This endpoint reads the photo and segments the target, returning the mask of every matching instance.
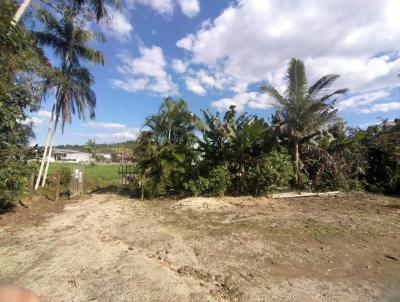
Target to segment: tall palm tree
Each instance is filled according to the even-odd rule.
[[[105,3],[108,1],[102,0],[75,0],[76,4],[77,2],[78,7],[82,7],[86,2],[92,8],[96,16],[97,21],[99,21],[99,20],[107,15],[107,11],[105,7]],[[118,7],[120,3],[120,0],[115,0],[111,1],[111,0],[107,2],[112,2],[114,5]]]
[[[26,10],[29,6],[32,0],[23,0],[22,2],[15,13],[13,19],[12,18],[12,23],[17,24]]]
[[[72,4],[77,12],[85,3],[88,4],[92,8],[95,14],[96,18],[97,21],[106,16],[107,12],[105,6],[105,1],[103,0],[71,0]],[[29,6],[32,0],[23,0],[22,2],[15,13],[12,21],[14,24],[18,23],[24,13]],[[111,2],[113,2],[115,6],[119,6],[120,1],[119,0],[115,0]],[[50,5],[50,1],[46,0],[42,0],[43,3]]]
[[[54,16],[45,10],[38,11],[38,18],[44,27],[44,31],[32,31],[39,46],[48,46],[54,49],[55,55],[61,59],[61,66],[63,69],[68,68],[69,65],[79,65],[79,60],[83,59],[96,64],[100,64],[104,65],[105,61],[104,55],[99,51],[86,45],[96,39],[102,42],[105,40],[103,35],[86,29],[80,28],[76,26],[74,16],[67,15],[58,21]]]
[[[47,175],[48,168],[57,127],[61,116],[62,131],[64,131],[65,122],[71,122],[71,118],[73,114],[77,113],[79,118],[85,118],[85,109],[89,108],[91,118],[94,118],[95,114],[96,97],[91,87],[94,82],[94,78],[87,69],[80,66],[80,58],[90,62],[104,64],[105,59],[103,54],[99,51],[86,45],[91,41],[96,38],[102,39],[102,36],[87,30],[77,27],[71,15],[64,16],[59,22],[53,15],[45,11],[39,11],[39,19],[45,27],[45,32],[33,32],[38,45],[43,46],[49,46],[53,48],[55,53],[61,60],[61,66],[58,70],[58,75],[50,80],[50,85],[56,88],[56,101],[52,111],[52,116],[43,157],[39,171],[39,175],[35,187],[38,188],[45,163],[47,161],[42,184],[44,186]]]
[[[91,87],[94,83],[94,78],[86,68],[71,66],[68,70],[62,72],[55,84],[56,90],[56,100],[53,114],[51,116],[55,118],[50,134],[50,144],[48,154],[43,156],[41,167],[46,163],[41,186],[45,185],[56,132],[61,116],[62,133],[64,130],[65,122],[71,122],[72,115],[76,113],[78,114],[79,119],[85,119],[85,110],[88,109],[90,114],[91,119],[95,119],[96,96]],[[38,177],[37,187],[40,180],[40,177]]]
[[[334,97],[345,93],[349,90],[346,88],[327,93],[327,90],[340,76],[332,73],[324,76],[315,83],[309,87],[307,81],[304,63],[298,59],[292,58],[289,63],[287,72],[288,76],[288,86],[283,96],[272,86],[268,84],[261,87],[262,91],[270,95],[277,102],[277,112],[281,116],[282,120],[279,126],[280,131],[287,135],[292,149],[292,154],[295,170],[294,186],[298,188],[301,169],[300,154],[299,150],[302,144],[317,135],[324,126],[335,119],[337,111],[334,106],[336,100]]]

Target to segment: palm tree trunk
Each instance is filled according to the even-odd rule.
[[[26,10],[30,4],[31,0],[24,0],[19,7],[16,12],[13,18],[12,22],[13,24],[17,24]]]
[[[51,114],[49,125],[47,137],[45,145],[45,147],[39,170],[38,176],[35,185],[35,189],[36,191],[39,187],[40,182],[44,166],[47,155],[48,147],[50,142],[53,126],[54,128],[54,124],[55,104],[55,100],[54,102]]]
[[[168,141],[169,145],[171,142],[171,138],[172,126],[171,122],[169,122],[168,135]]]
[[[51,137],[50,145],[48,154],[46,162],[46,165],[42,181],[41,187],[44,187],[47,177],[48,172],[49,164],[51,157],[53,147],[55,139],[55,136],[58,124],[58,118],[56,118],[53,129]]]
[[[293,153],[294,171],[295,172],[294,179],[294,188],[297,189],[299,184],[300,176],[300,167],[299,148],[299,142],[296,138],[293,143]]]

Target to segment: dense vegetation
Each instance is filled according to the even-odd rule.
[[[40,80],[44,78],[44,74],[49,74],[49,66],[47,61],[40,50],[38,50],[31,35],[18,25],[11,26],[11,17],[16,6],[5,2],[1,4],[0,17],[0,89],[0,210],[11,206],[13,201],[26,189],[26,181],[25,177],[30,168],[27,162],[31,152],[27,147],[27,142],[33,135],[31,125],[26,123],[28,112],[37,110],[39,108],[43,90]]]
[[[0,81],[0,210],[9,208],[27,188],[27,178],[34,169],[28,161],[38,149],[29,147],[29,140],[33,137],[32,124],[28,117],[28,113],[38,110],[48,91],[54,90],[57,100],[53,107],[52,115],[57,122],[52,124],[54,130],[57,126],[59,117],[61,117],[61,125],[71,121],[71,115],[77,112],[79,117],[84,117],[85,109],[90,108],[90,116],[94,118],[94,110],[96,97],[91,88],[94,82],[93,77],[85,67],[81,65],[79,59],[83,59],[96,63],[103,63],[104,59],[101,53],[94,49],[86,46],[90,41],[100,36],[84,28],[85,21],[98,20],[106,14],[103,0],[44,1],[40,4],[20,13],[24,17],[20,20],[16,13],[18,6],[16,1],[6,0],[0,2],[0,71],[2,75]],[[54,52],[54,56],[60,58],[60,66],[53,66],[47,58],[44,49],[48,45]]]
[[[308,88],[304,65],[301,60],[291,59],[288,69],[288,86],[283,96],[272,86],[264,85],[261,89],[272,96],[278,105],[275,112],[268,120],[245,113],[238,113],[233,105],[221,118],[219,113],[204,111],[202,120],[190,112],[185,101],[165,99],[158,113],[147,118],[144,125],[146,130],[142,131],[136,143],[133,153],[137,155],[135,185],[139,189],[141,196],[188,195],[258,195],[292,189],[305,190],[345,190],[364,189],[376,192],[400,193],[400,120],[384,121],[365,130],[357,128],[347,128],[342,120],[337,117],[334,97],[347,92],[347,89],[339,89],[323,94],[339,76],[335,75],[326,75]]]

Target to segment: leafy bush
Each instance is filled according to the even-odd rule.
[[[70,168],[66,167],[61,167],[60,171],[60,183],[63,185],[68,185],[70,182],[71,172]]]
[[[51,173],[49,173],[49,176],[48,181],[50,182],[54,182],[55,185],[55,183],[57,178],[57,174],[60,173],[60,184],[63,185],[69,185],[70,182],[71,170],[68,166],[60,166],[56,169],[51,169]]]
[[[219,165],[211,170],[209,174],[205,177],[200,176],[197,180],[191,180],[185,184],[185,188],[191,195],[196,196],[204,195],[205,196],[223,196],[231,184],[231,178],[230,173],[226,165]]]
[[[284,191],[288,189],[290,181],[293,177],[294,173],[294,169],[289,155],[277,151],[273,151],[261,157],[261,158],[255,166],[250,167],[248,173],[249,181],[247,182],[251,185],[249,192],[254,195],[262,195],[266,193]]]
[[[0,200],[0,212],[8,209],[12,208],[21,195],[27,187],[26,175],[25,171],[17,166],[8,163],[8,166],[2,165],[0,168],[0,193],[1,191]]]

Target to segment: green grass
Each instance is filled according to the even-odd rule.
[[[119,164],[98,164],[90,165],[84,165],[84,183],[85,191],[89,191],[97,188],[97,184],[101,188],[105,188],[117,185],[118,177],[118,168]],[[58,171],[68,169],[72,170],[73,169],[78,168],[78,164],[72,163],[50,163],[49,170],[49,176],[54,175]],[[64,182],[68,182],[67,178]]]

